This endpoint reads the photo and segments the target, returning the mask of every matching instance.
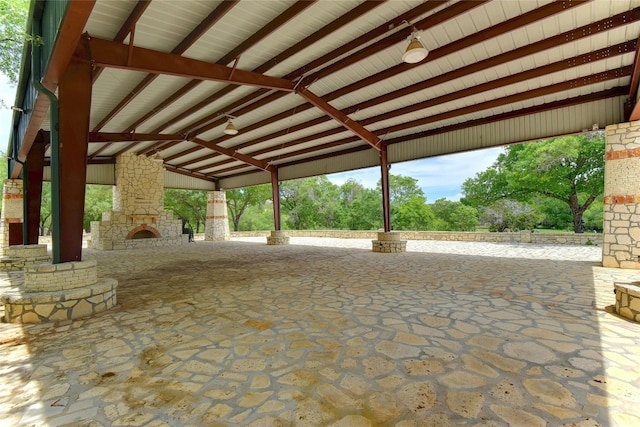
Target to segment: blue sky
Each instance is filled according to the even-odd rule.
[[[446,198],[453,201],[458,201],[461,196],[461,186],[465,179],[472,177],[491,166],[499,154],[503,152],[503,147],[492,148],[425,159],[393,164],[389,173],[396,175],[410,176],[418,180],[418,184],[423,190],[427,198],[427,203],[432,203],[441,198]],[[380,171],[378,167],[328,175],[331,182],[340,185],[350,178],[354,179],[369,188],[374,188],[380,178]]]
[[[9,138],[12,116],[12,112],[9,108],[5,108],[0,107],[0,151],[6,152]],[[9,107],[14,104],[16,87],[9,84],[9,81],[4,74],[0,73],[0,97],[6,106]]]
[[[414,161],[393,164],[390,173],[397,175],[409,176],[418,179],[418,184],[425,193],[428,203],[432,203],[442,197],[456,201],[461,197],[461,186],[464,180],[489,167],[503,150],[502,148],[487,149]],[[367,188],[375,188],[376,184],[380,178],[380,169],[375,167],[348,172],[328,175],[329,179],[335,184],[340,185],[350,178],[355,179]],[[12,115],[12,111],[7,108],[0,108],[0,150],[6,152]],[[0,73],[0,97],[7,107],[13,105],[15,98],[15,87],[11,85],[5,76]]]

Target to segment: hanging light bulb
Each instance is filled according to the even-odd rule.
[[[401,59],[406,63],[414,64],[420,62],[426,58],[429,52],[421,41],[420,33],[418,31],[414,26],[413,31],[408,39],[409,43]]]
[[[228,135],[234,135],[238,134],[238,131],[234,125],[231,118],[229,117],[228,116],[228,120],[224,130],[224,133]]]

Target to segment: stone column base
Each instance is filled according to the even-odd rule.
[[[614,287],[616,294],[615,312],[621,316],[640,323],[640,282],[635,282],[631,283],[614,283]]]
[[[54,264],[41,264],[25,267],[24,285],[10,290],[0,296],[0,300],[5,306],[5,321],[13,323],[37,323],[61,321],[90,316],[108,310],[117,304],[116,294],[117,280],[108,278],[97,279],[97,264],[95,260]]]
[[[406,240],[400,240],[401,235],[397,232],[378,232],[378,240],[372,240],[372,251],[380,253],[397,253],[406,252]]]
[[[267,237],[267,245],[288,245],[290,242],[290,237],[285,235],[285,231],[280,231],[276,230],[278,231],[271,231],[271,235]]]
[[[51,260],[47,252],[47,245],[41,244],[34,245],[16,245],[5,248],[5,256],[0,258],[0,271],[22,271],[26,266],[30,266],[50,262]]]

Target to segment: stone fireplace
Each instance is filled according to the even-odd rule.
[[[188,242],[188,235],[182,233],[182,222],[173,218],[173,212],[164,210],[163,196],[164,184],[164,171],[162,163],[145,156],[137,156],[132,153],[125,153],[117,157],[116,168],[116,184],[113,189],[113,211],[104,213],[101,221],[91,222],[91,240],[88,246],[93,249],[104,250],[115,250],[157,246],[178,245]]]

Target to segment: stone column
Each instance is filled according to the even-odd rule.
[[[290,242],[290,237],[286,235],[284,231],[278,230],[276,230],[271,232],[270,236],[267,237],[267,245],[288,245]]]
[[[604,267],[610,267],[634,269],[640,269],[640,121],[606,126],[606,146],[604,192],[604,219],[603,223],[604,237],[602,263]]]
[[[9,232],[10,224],[19,224],[23,222],[23,181],[16,179],[6,179],[3,184],[3,201],[0,219],[0,232],[2,241],[0,243],[0,256],[4,256],[9,245]]]
[[[401,234],[398,232],[378,232],[378,240],[372,240],[372,251],[382,253],[397,253],[406,252],[406,240],[401,240]]]
[[[209,191],[208,196],[205,229],[205,241],[225,241],[230,239],[230,232],[227,212],[226,193],[223,191]]]

